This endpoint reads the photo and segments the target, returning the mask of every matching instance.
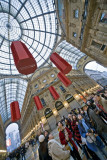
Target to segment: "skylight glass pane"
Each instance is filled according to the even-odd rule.
[[[24,98],[26,90],[27,85],[27,81],[21,79],[17,79],[7,78],[8,79],[0,80],[0,86],[1,90],[0,95],[0,104],[2,101],[2,105],[3,109],[1,110],[0,111],[1,117],[2,115],[3,122],[5,122],[10,116],[10,103],[14,101],[19,101],[20,105],[20,110],[22,107]],[[5,93],[7,94],[4,94]]]
[[[17,70],[17,69],[14,65],[13,57],[11,51],[10,46],[12,41],[21,41],[26,44],[31,53],[35,58],[36,59],[37,58],[37,66],[41,66],[44,62],[47,64],[47,60],[46,62],[42,57],[36,58],[42,53],[42,55],[47,54],[45,57],[49,57],[52,52],[57,41],[56,42],[58,31],[57,27],[58,28],[57,24],[58,24],[56,15],[55,2],[54,0],[50,1],[51,0],[44,0],[46,1],[41,0],[37,1],[31,0],[30,1],[24,0],[7,1],[5,0],[6,1],[1,1],[1,5],[3,9],[3,12],[0,12],[0,24],[2,24],[0,32],[0,73],[6,75],[15,75],[20,74]],[[48,48],[49,46],[48,54],[46,51],[46,47]]]
[[[77,48],[72,46],[72,45],[65,41],[62,41],[58,46],[56,49],[56,52],[60,54],[62,58],[63,57],[65,60],[69,61],[67,62],[71,64],[73,69],[76,69],[76,65],[77,65],[79,59],[85,55],[84,53],[80,52]]]

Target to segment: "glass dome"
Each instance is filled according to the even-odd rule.
[[[36,60],[38,68],[43,65],[43,64],[48,63],[48,59],[53,50],[56,43],[57,43],[58,29],[58,23],[56,15],[55,4],[54,0],[4,0],[0,0],[0,74],[5,75],[18,75],[20,74],[16,68],[14,64],[14,62],[10,47],[12,41],[21,41],[26,44],[26,45]]]

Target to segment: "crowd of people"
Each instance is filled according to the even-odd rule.
[[[68,115],[68,117],[62,117],[61,121],[58,122],[57,125],[59,133],[59,137],[60,143],[54,139],[54,136],[46,131],[39,136],[39,159],[42,160],[67,160],[71,158],[75,160],[81,160],[82,158],[81,154],[79,153],[83,153],[86,156],[87,160],[106,160],[107,158],[107,152],[106,148],[107,144],[107,123],[106,125],[107,117],[107,90],[95,94],[93,92],[91,96],[87,98],[87,101],[83,108],[79,109],[73,109]]]
[[[15,157],[19,160],[21,155],[22,159],[23,160],[25,160],[25,154],[30,145],[35,146],[33,145],[38,144],[39,159],[42,160],[68,160],[72,159],[77,160],[82,160],[83,156],[85,156],[87,160],[106,160],[107,158],[107,152],[106,148],[107,144],[107,123],[106,125],[107,119],[107,89],[100,91],[96,94],[92,93],[87,99],[87,101],[84,106],[84,107],[76,109],[70,110],[72,111],[68,114],[68,118],[63,116],[61,120],[56,124],[58,129],[59,135],[59,141],[55,140],[53,135],[46,130],[43,132],[40,131],[36,137],[28,142],[27,142],[12,153],[9,155],[12,160],[11,156]]]

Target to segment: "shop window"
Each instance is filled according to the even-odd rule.
[[[95,47],[100,49],[102,45],[103,44],[97,43],[99,42],[92,41],[92,44],[91,45],[95,46]]]
[[[102,23],[107,23],[107,13],[105,13],[103,12],[101,16],[100,21]]]
[[[59,87],[64,94],[66,91],[65,89],[62,85],[60,86]]]
[[[44,107],[46,106],[46,102],[45,102],[44,98],[41,98],[41,102]]]
[[[73,32],[73,37],[77,37],[77,33],[75,32]]]
[[[106,45],[102,45],[101,50],[103,51],[105,49]]]
[[[79,16],[79,10],[77,9],[75,10],[74,11],[74,18],[78,18]]]

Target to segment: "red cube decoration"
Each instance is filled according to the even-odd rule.
[[[49,90],[55,100],[59,99],[59,95],[53,86],[51,86],[50,85]]]
[[[26,75],[33,73],[37,68],[37,66],[36,62],[34,58],[28,49],[25,44],[20,41],[14,41],[13,43],[12,41],[11,48],[14,60],[16,67],[19,72],[20,73]]]
[[[36,103],[37,110],[41,110],[43,107],[43,106],[40,100],[39,96],[35,96],[34,99],[35,105]]]
[[[73,83],[61,72],[59,72],[57,76],[58,76],[58,77],[66,87],[67,87]]]
[[[52,56],[51,54],[50,59],[55,65],[63,74],[67,74],[68,73],[72,70],[72,66],[60,56],[55,52],[56,53],[52,53]]]
[[[18,101],[15,101],[10,104],[11,114],[11,121],[14,122],[20,119],[21,117],[19,106],[19,105]]]

